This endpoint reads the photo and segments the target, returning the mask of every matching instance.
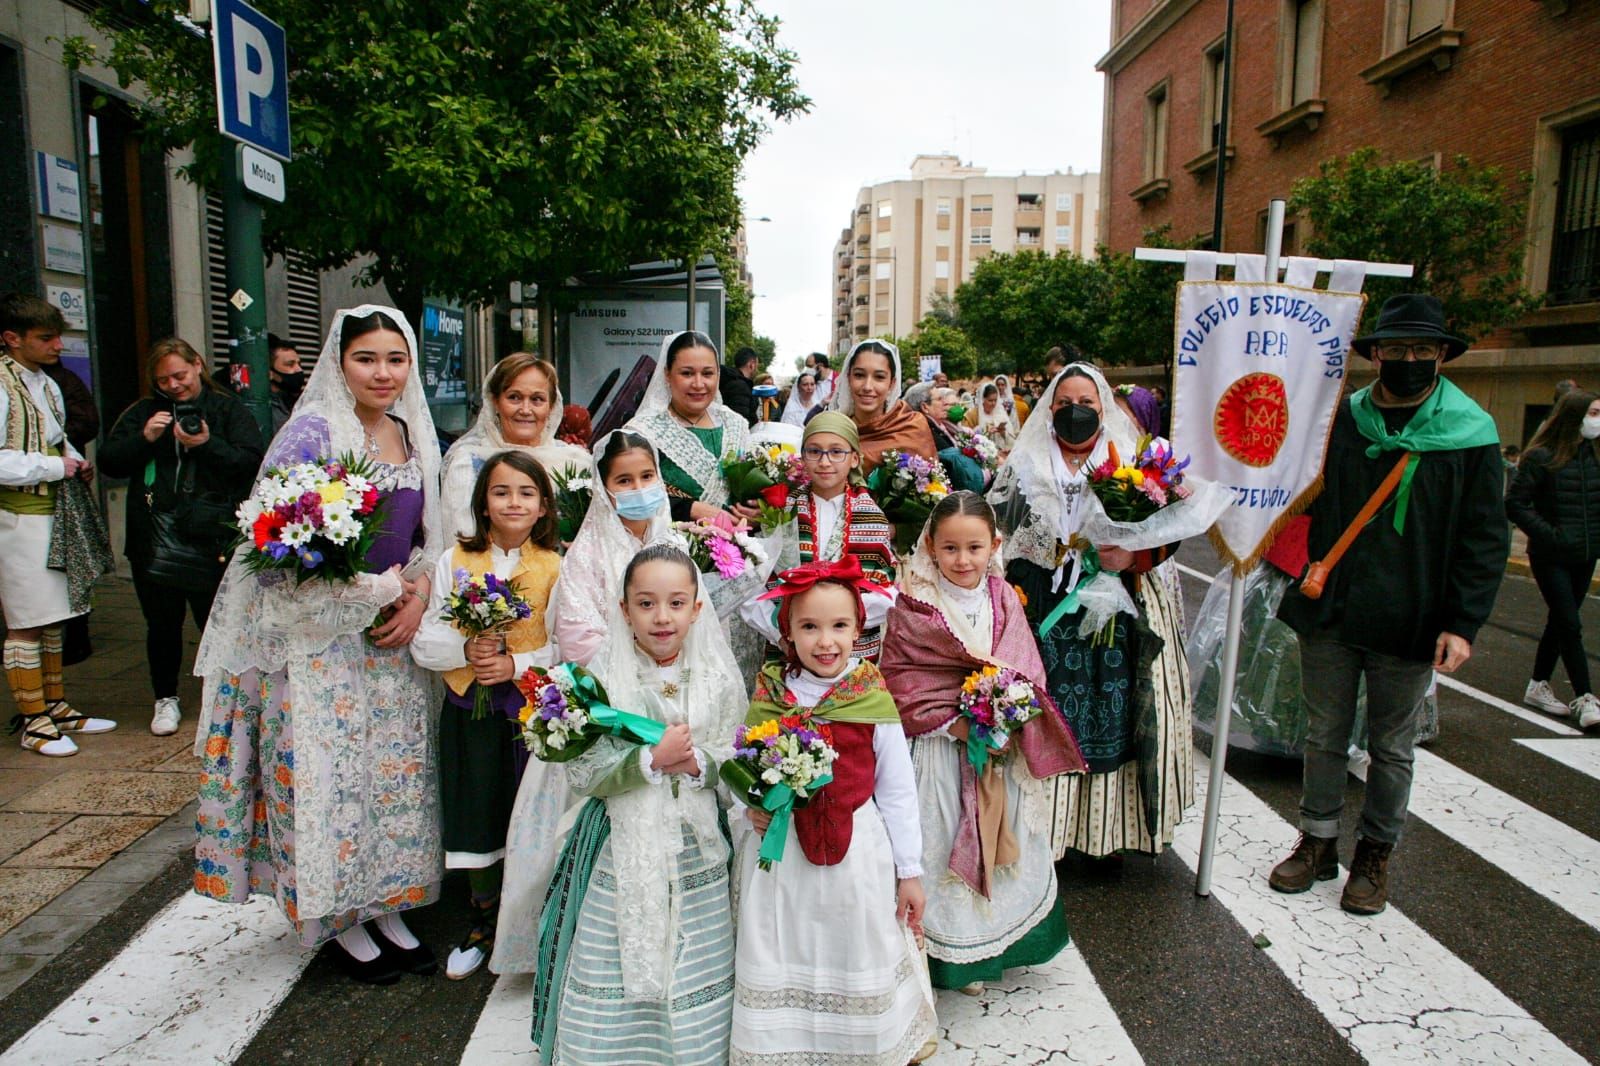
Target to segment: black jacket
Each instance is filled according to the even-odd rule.
[[[757,405],[753,390],[753,383],[733,367],[723,364],[721,368],[720,379],[720,391],[723,404],[739,414],[749,425],[754,425],[757,420]]]
[[[44,365],[41,369],[59,387],[64,401],[66,424],[63,428],[68,440],[80,454],[85,454],[89,444],[97,437],[100,427],[100,420],[92,392],[74,372],[58,362]]]
[[[109,476],[129,479],[126,549],[129,559],[141,559],[148,544],[148,511],[151,507],[164,512],[174,511],[177,501],[175,485],[187,481],[189,468],[193,468],[193,492],[231,512],[250,492],[265,450],[257,424],[243,403],[231,394],[215,389],[203,389],[198,399],[210,435],[206,443],[186,451],[177,445],[170,429],[152,444],[141,433],[146,422],[157,412],[172,409],[170,400],[146,398],[135,402],[118,419],[99,452],[100,469]],[[143,477],[149,460],[155,459],[155,477],[147,495]]]
[[[1549,467],[1551,452],[1540,447],[1523,454],[1506,500],[1505,513],[1527,536],[1530,556],[1578,565],[1600,557],[1600,459],[1593,444],[1585,440],[1571,460],[1557,470]]]
[[[1307,599],[1292,585],[1282,601],[1278,617],[1297,632],[1411,660],[1432,661],[1438,636],[1446,631],[1472,642],[1491,612],[1509,553],[1509,530],[1503,515],[1503,466],[1497,443],[1470,448],[1423,453],[1414,475],[1404,535],[1393,528],[1395,500],[1392,496],[1331,572],[1320,600]],[[1322,559],[1399,458],[1392,452],[1368,459],[1347,398],[1336,415],[1324,468],[1324,488],[1310,509],[1309,558]]]

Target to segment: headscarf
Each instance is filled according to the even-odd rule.
[[[674,341],[686,330],[663,339],[653,374],[637,412],[624,428],[645,436],[656,445],[660,453],[668,457],[702,488],[704,501],[720,508],[728,503],[726,484],[720,469],[721,455],[712,455],[688,429],[680,425],[670,412],[671,394],[667,378],[667,353]],[[722,453],[742,453],[746,448],[749,426],[743,417],[723,404],[719,388],[707,412],[715,424],[723,429]]]
[[[802,444],[816,434],[825,432],[835,434],[846,440],[853,450],[860,450],[860,438],[858,428],[853,419],[839,412],[833,411],[822,411],[805,424],[802,439]]]
[[[1005,374],[995,376],[994,383],[997,389],[1001,406],[1005,408],[1007,412],[1015,416],[1016,412],[1015,398],[1009,380]]]
[[[398,597],[399,583],[377,575],[345,585],[316,585],[314,593],[298,594],[290,581],[259,578],[246,564],[249,542],[237,547],[217,591],[193,671],[206,679],[199,743],[203,744],[212,696],[221,677],[253,670],[270,672],[284,669],[292,656],[317,653],[338,637],[369,628],[378,609]],[[340,337],[344,320],[383,312],[396,323],[412,355],[411,370],[391,412],[404,422],[422,474],[424,544],[413,552],[402,573],[408,580],[431,571],[444,542],[438,485],[440,464],[436,433],[418,369],[415,336],[408,322],[397,310],[376,304],[340,310],[335,316],[320,356],[287,424],[277,434],[257,473],[257,481],[273,468],[311,459],[365,453],[366,434],[354,411],[355,401],[343,374]]]
[[[998,509],[1005,508],[1015,494],[1025,498],[1029,511],[1026,523],[1012,530],[1007,547],[1007,560],[1021,557],[1056,573],[1057,588],[1069,563],[1076,581],[1077,552],[1069,550],[1065,565],[1057,558],[1057,544],[1069,544],[1077,529],[1089,471],[1109,456],[1108,442],[1114,442],[1120,455],[1133,457],[1140,434],[1130,418],[1115,404],[1114,394],[1098,369],[1088,363],[1072,363],[1052,379],[1022,429],[1007,460],[998,473],[987,497]],[[1095,384],[1101,408],[1101,428],[1091,453],[1076,473],[1070,470],[1061,455],[1053,429],[1053,403],[1057,389],[1067,374],[1080,372]],[[1064,489],[1076,486],[1078,491],[1070,494]]]
[[[975,406],[976,416],[972,423],[978,432],[996,443],[1001,450],[1008,450],[1016,440],[1018,431],[1015,417],[998,398],[999,391],[996,385],[991,382],[983,385],[980,390],[979,400]],[[997,399],[994,410],[988,413],[983,410],[982,396],[991,390],[995,392]]]
[[[505,450],[520,451],[532,457],[552,476],[566,470],[577,472],[587,468],[588,458],[582,449],[561,441],[557,437],[563,404],[558,382],[553,380],[549,413],[542,427],[539,440],[533,445],[513,445],[505,439],[496,405],[490,390],[491,372],[481,388],[481,405],[475,424],[451,445],[443,460],[441,493],[450,534],[458,536],[474,534],[475,523],[470,504],[472,492],[479,470],[490,456]]]
[[[628,1000],[662,1000],[671,992],[671,965],[680,930],[679,894],[670,888],[680,880],[678,858],[683,846],[682,825],[692,830],[707,862],[723,863],[730,852],[720,829],[714,779],[701,788],[650,786],[607,797],[617,894],[624,998]],[[749,704],[748,690],[712,606],[702,577],[699,584],[700,614],[691,627],[679,656],[683,684],[676,698],[664,697],[655,683],[655,662],[638,650],[619,602],[610,606],[609,638],[590,665],[614,706],[666,722],[687,721],[696,746],[716,764],[731,756],[732,737]],[[582,773],[581,760],[569,765],[569,773]],[[715,765],[701,767],[706,774],[715,774]]]
[[[798,376],[791,390],[780,421],[792,425],[801,426],[805,424],[805,416],[817,402],[817,393],[815,387],[810,401],[802,399],[799,385],[801,379],[810,376],[815,384],[816,376],[814,372],[807,371]]]
[[[937,456],[928,420],[901,400],[902,372],[898,348],[886,339],[867,339],[853,346],[836,378],[837,384],[830,408],[855,419],[855,405],[850,382],[850,372],[855,358],[864,345],[874,343],[889,350],[893,381],[885,398],[883,413],[876,422],[866,426],[857,425],[864,472],[875,468],[883,452],[890,450],[906,451],[931,460]]]
[[[1160,434],[1160,404],[1153,393],[1141,386],[1135,385],[1123,385],[1116,388],[1116,394],[1125,399],[1133,413],[1135,422],[1144,435],[1154,436]]]

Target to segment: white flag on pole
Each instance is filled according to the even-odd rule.
[[[1351,343],[1367,298],[1360,293],[1332,292],[1260,282],[1190,281],[1180,283],[1176,308],[1173,441],[1191,456],[1190,474],[1231,488],[1233,499],[1213,529],[1219,548],[1240,573],[1266,549],[1280,522],[1304,508],[1316,495],[1328,440],[1347,369]]]

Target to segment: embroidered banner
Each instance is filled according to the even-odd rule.
[[[1178,288],[1174,351],[1173,441],[1193,458],[1189,473],[1230,488],[1233,501],[1213,528],[1213,541],[1240,573],[1269,546],[1278,524],[1315,498],[1334,414],[1341,396],[1352,340],[1365,304],[1365,295],[1255,282],[1184,281]]]

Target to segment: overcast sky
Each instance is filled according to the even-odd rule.
[[[859,187],[908,175],[912,158],[919,153],[953,152],[994,174],[1099,169],[1103,78],[1093,64],[1108,48],[1109,0],[762,0],[760,8],[783,19],[781,41],[798,55],[801,88],[814,101],[811,112],[775,128],[747,160],[741,190],[749,218],[770,217],[772,222],[748,222],[749,264],[755,280],[754,330],[776,339],[780,365],[787,371],[796,356],[829,345],[831,258],[835,238],[850,219]]]

